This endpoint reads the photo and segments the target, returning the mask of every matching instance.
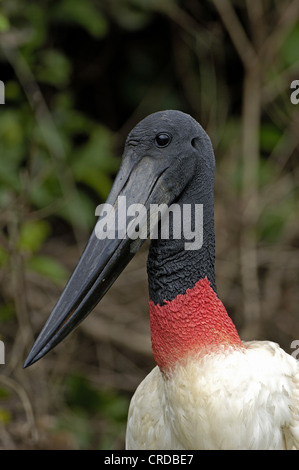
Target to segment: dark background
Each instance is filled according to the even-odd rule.
[[[105,200],[117,171],[126,135],[137,122],[151,112],[166,109],[179,109],[190,114],[202,124],[212,139],[217,162],[215,192],[216,242],[216,266],[218,293],[244,339],[267,339],[279,342],[287,352],[292,353],[292,341],[299,338],[298,306],[299,288],[298,108],[290,100],[292,80],[299,79],[299,1],[177,0],[35,1],[3,0],[0,5],[0,78],[5,84],[6,103],[0,109],[0,335],[5,347],[5,365],[0,365],[0,448],[8,449],[123,449],[128,402],[137,386],[154,365],[151,353],[145,264],[147,247],[134,259],[93,313],[69,338],[37,364],[26,370],[22,370],[24,360],[76,263],[95,222],[94,208]]]

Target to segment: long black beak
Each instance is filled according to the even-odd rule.
[[[149,234],[149,210],[150,204],[168,204],[170,200],[170,192],[166,190],[165,177],[167,180],[167,162],[157,159],[145,157],[134,162],[136,155],[132,147],[127,147],[122,164],[106,203],[114,207],[108,218],[105,209],[100,216],[98,223],[107,219],[106,229],[111,221],[110,229],[113,228],[113,215],[115,221],[120,220],[127,225],[133,219],[124,212],[124,208],[119,201],[126,201],[126,207],[136,203],[141,204],[145,207],[147,216],[141,223],[147,230],[145,238],[134,239],[124,234],[122,226],[112,239],[112,232],[109,233],[109,238],[102,234],[102,239],[98,239],[99,231],[99,225],[96,226],[78,263],[60,298],[54,308],[32,348],[23,367],[29,366],[41,358],[67,336],[91,311],[105,294],[141,246]],[[125,196],[125,200],[118,196]]]

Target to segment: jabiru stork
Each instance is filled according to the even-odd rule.
[[[131,401],[127,424],[126,449],[299,449],[299,362],[273,342],[263,341],[242,342],[233,323],[216,292],[214,264],[215,250],[214,223],[214,181],[215,159],[210,139],[201,126],[190,116],[178,111],[169,110],[152,114],[140,122],[128,135],[120,169],[107,200],[116,217],[122,217],[119,195],[126,197],[127,204],[143,204],[148,215],[141,220],[136,230],[146,227],[146,237],[114,236],[98,237],[95,228],[76,268],[26,360],[25,367],[35,362],[52,349],[86,317],[104,295],[150,233],[149,224],[151,205],[176,205],[183,210],[186,205],[203,208],[202,243],[198,249],[186,248],[186,239],[182,225],[180,236],[174,236],[174,218],[169,217],[170,237],[161,237],[163,218],[160,213],[158,236],[151,239],[147,265],[148,274],[150,322],[153,354],[157,365],[138,387]],[[189,221],[194,231],[196,225],[194,209],[189,214]],[[131,220],[126,213],[125,224]],[[102,211],[99,221],[105,216]]]

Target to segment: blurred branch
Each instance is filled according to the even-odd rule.
[[[246,0],[246,5],[252,33],[252,37],[255,46],[255,50],[260,50],[261,47],[264,41],[265,35],[265,24],[263,20],[264,10],[263,1],[258,1]]]
[[[25,390],[19,382],[2,374],[0,376],[0,383],[4,386],[9,388],[15,392],[18,395],[24,409],[27,421],[28,429],[32,435],[33,439],[37,437],[34,415],[32,406],[27,394]]]
[[[175,3],[159,2],[157,6],[157,10],[166,15],[173,23],[177,25],[184,31],[188,34],[196,38],[196,39],[205,50],[207,46],[205,40],[205,36],[203,33],[202,28],[199,28],[197,21],[185,10],[181,8]]]
[[[150,357],[152,356],[151,341],[148,335],[136,332],[131,329],[126,330],[125,328],[96,317],[89,317],[81,326],[82,330],[95,340],[99,342],[107,341],[111,341],[133,351]]]
[[[294,0],[289,3],[287,7],[285,2],[280,2],[282,3],[277,5],[279,9],[278,14],[279,21],[272,30],[272,32],[265,40],[264,44],[262,44],[261,53],[265,64],[270,64],[273,60],[277,54],[277,50],[279,47],[286,32],[290,29],[298,22],[299,12],[299,4],[298,0]]]
[[[229,0],[212,0],[229,34],[237,52],[238,52],[239,56],[242,61],[245,68],[250,69],[257,61],[257,57],[256,53],[241,24]]]
[[[242,175],[243,183],[242,188],[243,210],[243,228],[241,232],[241,240],[240,244],[241,252],[241,271],[244,299],[244,314],[248,324],[258,321],[260,317],[260,299],[258,275],[258,264],[256,232],[256,225],[259,208],[258,181],[259,155],[259,141],[261,109],[259,68],[257,66],[253,66],[246,71],[243,88],[242,134]]]
[[[240,235],[240,257],[244,315],[247,328],[251,329],[255,323],[258,329],[261,314],[258,269],[258,259],[256,233],[256,225],[259,209],[258,180],[259,156],[259,144],[261,109],[261,75],[259,57],[244,30],[229,0],[213,0],[215,5],[236,49],[245,69],[245,75],[243,83],[242,132],[242,187],[241,191],[243,212],[242,217],[242,229]],[[249,14],[251,21],[262,21],[262,10],[251,6]],[[261,42],[259,36],[255,41],[257,45]],[[253,34],[257,32],[257,28],[253,26]],[[247,337],[244,330],[242,336]]]

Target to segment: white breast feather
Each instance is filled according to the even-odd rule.
[[[283,449],[299,449],[299,364],[296,359],[284,352],[277,344],[270,342],[246,342],[244,350],[231,350],[221,351],[198,358],[189,358],[184,364],[178,365],[166,378],[156,366],[135,391],[131,402],[128,419],[126,445],[127,449],[184,449],[188,450],[205,449],[254,449],[258,450]]]

